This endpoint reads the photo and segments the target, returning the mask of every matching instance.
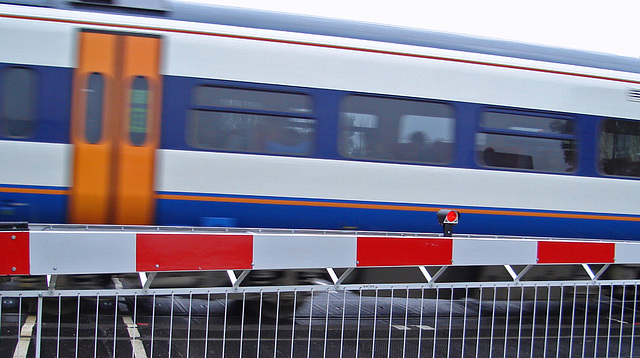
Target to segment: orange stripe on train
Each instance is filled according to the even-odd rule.
[[[202,201],[213,202],[234,203],[255,204],[278,205],[343,208],[363,209],[386,210],[426,212],[436,212],[442,208],[436,208],[406,205],[378,204],[351,203],[313,201],[305,201],[281,199],[234,198],[181,195],[167,194],[158,194],[155,198],[167,200]],[[626,221],[640,222],[640,217],[632,217],[615,215],[597,214],[577,214],[567,213],[533,212],[504,210],[476,209],[455,209],[463,214],[498,215],[551,218],[603,220]]]

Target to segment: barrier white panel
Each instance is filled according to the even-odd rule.
[[[120,272],[136,272],[136,233],[104,232],[96,232],[92,233],[82,232],[48,232],[31,232],[30,237],[30,249],[31,275],[53,274],[109,273]]]
[[[532,240],[514,239],[457,239],[453,241],[453,265],[502,265],[507,264],[514,265],[523,264],[521,265],[535,264],[537,256],[537,241]]]
[[[276,269],[299,268],[353,267],[356,265],[356,238],[348,236],[319,236],[277,235],[254,235],[254,269]]]
[[[615,264],[636,264],[640,263],[640,243],[616,243],[615,252]]]

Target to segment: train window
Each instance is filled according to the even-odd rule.
[[[577,151],[575,136],[574,122],[569,119],[550,116],[505,112],[483,112],[480,124],[480,131],[476,135],[476,147],[478,162],[482,165],[490,167],[526,169],[544,172],[566,173],[576,171]]]
[[[102,136],[103,116],[104,81],[103,75],[99,73],[92,73],[88,78],[86,91],[85,132],[85,139],[91,144],[95,144],[99,142]]]
[[[137,76],[132,83],[130,98],[130,111],[129,132],[131,143],[135,146],[142,146],[146,140],[147,130],[148,106],[148,100],[149,92],[147,79],[141,76]]]
[[[342,155],[349,158],[401,162],[435,163],[444,164],[452,161],[455,124],[453,109],[450,105],[425,101],[400,99],[358,95],[352,95],[345,98],[341,107],[339,150]]]
[[[230,108],[250,110],[296,113],[304,113],[308,114],[312,112],[312,104],[309,96],[298,94],[234,88],[207,86],[201,86],[196,88],[194,95],[194,103],[199,106]]]
[[[308,95],[221,87],[201,86],[194,90],[194,105],[189,114],[187,122],[187,141],[190,146],[201,149],[280,154],[300,156],[310,154],[313,149],[316,121],[312,116],[312,101]]]
[[[0,71],[0,134],[7,137],[23,138],[30,137],[35,130],[37,90],[37,75],[35,71],[24,67],[10,67]]]
[[[606,175],[640,177],[640,122],[631,120],[605,119],[602,123],[600,134],[600,163],[601,169]]]

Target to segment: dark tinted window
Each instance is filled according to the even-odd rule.
[[[600,163],[601,169],[606,175],[625,176],[640,177],[640,122],[631,120],[605,119],[602,123],[600,135]]]
[[[3,136],[23,138],[33,135],[35,128],[37,101],[37,76],[36,72],[28,68],[16,67],[11,67],[0,71],[0,132]]]
[[[524,114],[492,112],[484,112],[480,123],[481,127],[488,129],[497,129],[508,130],[532,133],[557,133],[574,134],[573,127],[568,119],[557,118],[542,116],[536,116]]]
[[[187,141],[190,146],[203,149],[294,155],[309,155],[313,149],[316,121],[312,116],[312,103],[308,95],[257,90],[204,86],[196,88],[194,93],[193,106],[187,121]]]
[[[94,144],[98,143],[102,138],[103,116],[104,84],[104,78],[102,74],[98,73],[93,73],[88,77],[86,92],[85,131],[85,135],[87,142]]]
[[[147,123],[148,117],[148,99],[149,95],[148,82],[146,78],[139,76],[134,79],[132,85],[130,99],[130,113],[129,130],[131,143],[136,146],[142,146],[146,139],[148,127]]]
[[[449,105],[417,100],[410,100],[357,95],[345,97],[340,109],[340,126],[339,151],[344,157],[358,159],[404,162],[435,163],[448,163],[452,161],[455,132],[455,123],[453,110]]]
[[[194,104],[200,106],[228,108],[263,111],[267,111],[310,114],[312,110],[312,104],[309,96],[298,94],[244,89],[221,87],[201,86],[196,88],[194,95]]]
[[[546,172],[566,173],[576,171],[577,154],[574,125],[573,120],[558,117],[517,113],[493,112],[484,112],[480,124],[480,131],[476,135],[476,146],[478,162],[482,165],[490,167],[525,169]]]

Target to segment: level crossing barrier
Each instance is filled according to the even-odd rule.
[[[57,225],[18,225],[0,234],[0,356],[159,357],[176,356],[243,357],[560,357],[639,356],[636,337],[638,285],[636,265],[640,259],[640,244],[623,241],[578,240],[425,234],[322,231]]]

